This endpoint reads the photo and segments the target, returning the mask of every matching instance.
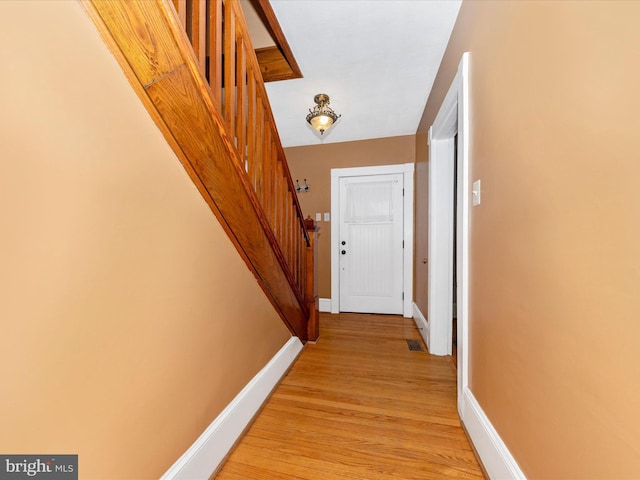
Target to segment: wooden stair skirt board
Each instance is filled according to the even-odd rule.
[[[162,476],[160,480],[167,480],[208,479],[219,468],[233,447],[281,379],[296,359],[303,348],[301,341],[296,337],[292,337],[258,374],[254,377],[187,450]]]

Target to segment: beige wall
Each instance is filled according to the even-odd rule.
[[[139,479],[157,478],[184,452],[213,419],[282,346],[291,337],[139,101],[78,2],[1,2],[0,27],[5,41],[0,43],[0,203],[0,451],[4,453],[78,453],[80,478]]]
[[[636,193],[640,172],[638,145],[640,98],[638,87],[640,68],[638,61],[640,2],[472,2],[465,0],[420,127],[421,134],[431,124],[464,51],[470,51],[471,143],[470,158],[472,180],[482,179],[482,205],[471,210],[470,267],[470,369],[472,391],[528,478],[640,478],[640,352],[638,348],[640,299],[640,208]],[[420,153],[418,165],[426,165],[426,154]],[[426,177],[421,176],[418,190],[426,188]],[[424,292],[427,287],[418,284],[417,291]]]
[[[285,152],[294,182],[297,178],[302,185],[305,177],[311,187],[309,192],[298,195],[304,216],[311,215],[315,220],[315,213],[331,212],[331,169],[398,164],[413,163],[415,158],[415,144],[414,135],[369,140],[286,148]],[[331,260],[330,245],[331,233],[330,222],[318,222],[321,229],[318,235],[318,293],[321,298],[331,298]]]

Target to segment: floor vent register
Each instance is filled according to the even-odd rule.
[[[421,344],[419,340],[407,339],[406,340],[407,344],[410,351],[423,351],[422,345]]]

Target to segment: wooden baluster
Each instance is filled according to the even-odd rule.
[[[284,166],[281,158],[278,158],[279,170],[279,179],[281,187],[281,196],[280,200],[281,216],[280,223],[281,233],[280,231],[283,254],[288,263],[288,247],[287,243],[288,233],[288,196],[287,183],[284,174]]]
[[[291,211],[293,216],[291,220],[291,242],[292,240],[291,252],[293,256],[293,276],[297,286],[301,285],[298,279],[298,243],[300,239],[300,225],[298,222],[298,212],[297,212],[294,204],[291,204]]]
[[[300,245],[300,251],[299,251],[301,263],[300,268],[300,282],[301,290],[305,296],[305,301],[306,303],[307,287],[307,268],[306,264],[307,260],[307,243],[303,236],[303,240]],[[308,307],[308,304],[304,304]]]
[[[255,189],[264,213],[266,210],[265,193],[264,180],[265,173],[264,170],[264,157],[265,153],[264,146],[265,129],[264,110],[261,98],[257,97],[256,100],[256,152],[255,165],[256,169],[255,182]]]
[[[298,241],[298,282],[300,287],[300,291],[305,292],[304,278],[304,269],[306,241],[304,234],[304,231],[299,231]]]
[[[304,292],[304,284],[303,267],[305,259],[304,256],[304,248],[305,242],[303,233],[298,229],[297,260],[297,270],[298,272],[297,283],[299,286],[301,292]]]
[[[207,0],[209,16],[208,28],[209,44],[208,48],[209,60],[209,67],[208,74],[209,82],[213,95],[214,103],[218,111],[222,112],[223,63],[223,44],[222,40],[223,24],[224,19],[223,15],[222,2],[218,0]]]
[[[278,158],[277,163],[278,167],[277,171],[278,175],[279,195],[279,200],[278,207],[279,205],[278,225],[279,233],[278,237],[281,244],[286,258],[286,229],[285,225],[286,221],[287,206],[286,195],[286,186],[284,180],[282,160]]]
[[[317,270],[317,265],[315,261],[317,250],[316,234],[319,228],[314,226],[306,229],[309,236],[309,246],[306,247],[305,264],[305,283],[304,296],[307,309],[309,314],[307,328],[308,340],[315,341],[319,338],[319,323],[318,319],[319,315],[318,311],[319,303],[316,288]]]
[[[272,206],[274,203],[274,198],[275,192],[273,186],[273,169],[271,161],[271,133],[268,120],[265,119],[263,134],[264,134],[263,153],[263,160],[262,164],[263,168],[264,196],[264,212],[270,225],[273,230],[273,215]]]
[[[284,236],[284,245],[286,250],[285,257],[287,260],[287,265],[289,265],[289,270],[291,270],[291,266],[293,262],[293,258],[291,255],[291,232],[292,234],[291,225],[291,205],[289,188],[286,177],[283,176],[285,193],[284,197],[285,213],[283,220],[282,225]]]
[[[294,215],[292,199],[290,190],[288,188],[287,194],[287,198],[288,212],[286,229],[287,233],[288,253],[288,260],[289,268],[291,272],[293,278],[295,281],[295,242],[296,226],[294,221],[295,215]]]
[[[295,281],[296,253],[296,242],[295,238],[298,231],[296,223],[296,217],[293,211],[293,203],[291,200],[291,190],[289,190],[289,194],[287,196],[287,203],[289,206],[289,217],[287,221],[287,231],[289,235],[289,258],[291,273],[293,274],[293,278]]]
[[[280,191],[277,155],[276,147],[273,139],[274,137],[273,131],[270,131],[270,141],[269,145],[271,170],[268,174],[271,178],[273,190],[273,201],[271,204],[272,215],[271,213],[272,223],[272,227],[276,236],[277,234]],[[269,127],[273,128],[272,123]]]
[[[298,253],[299,257],[299,287],[302,292],[306,291],[305,290],[305,262],[306,244],[306,240],[305,236],[304,236],[301,231],[300,240]]]
[[[280,235],[280,229],[279,216],[281,201],[280,197],[281,197],[279,177],[280,177],[279,170],[278,172],[279,164],[277,158],[274,154],[274,149],[271,144],[270,148],[272,152],[273,170],[272,175],[275,189],[274,194],[274,206],[273,204],[274,220],[273,227],[275,236],[279,243],[281,242]]]
[[[278,159],[278,163],[280,168],[279,171],[280,176],[279,179],[281,186],[281,193],[280,204],[281,212],[280,225],[281,247],[285,258],[288,263],[288,251],[287,238],[288,234],[287,230],[288,222],[288,208],[286,184],[283,172],[283,165],[281,159]]]
[[[295,284],[299,287],[298,276],[298,226],[294,223],[292,230],[293,231],[292,242],[292,272]],[[294,222],[295,220],[295,214],[294,216]]]
[[[303,233],[298,225],[296,232],[296,282],[301,292],[304,292],[302,281],[302,270],[301,266],[304,259],[302,252],[302,246],[304,238]]]
[[[269,205],[270,209],[269,212],[270,224],[273,232],[277,237],[277,214],[278,196],[277,173],[277,164],[273,157],[271,143],[269,146],[269,161],[267,175],[269,179],[271,192],[270,196]]]
[[[190,0],[190,18],[188,31],[194,51],[196,55],[202,73],[205,74],[206,70],[206,4],[205,0]]]
[[[293,263],[294,279],[297,286],[300,287],[298,271],[299,251],[300,231],[300,227],[297,221],[298,219],[296,210],[294,204],[293,209],[293,228],[292,226],[293,234],[293,244],[292,249],[293,259]]]
[[[271,180],[272,194],[273,201],[271,203],[271,209],[272,229],[276,235],[278,225],[277,221],[278,217],[279,195],[280,194],[277,169],[278,165],[275,146],[274,147],[273,131],[270,131],[269,155],[270,161],[270,171],[267,173]]]
[[[292,225],[290,217],[291,215],[291,206],[288,186],[286,177],[283,174],[283,195],[284,207],[283,230],[283,240],[285,251],[285,257],[290,270],[292,261],[291,254],[291,241]]]
[[[280,219],[282,208],[281,209],[282,199],[282,195],[280,177],[280,162],[278,161],[275,149],[272,144],[272,159],[274,167],[274,171],[273,174],[275,190],[274,215],[274,232],[279,243],[282,243],[280,226],[281,228],[281,223]]]
[[[306,229],[301,232],[300,242],[299,249],[299,267],[300,275],[299,279],[301,292],[305,292],[306,286],[305,281],[306,283],[306,254],[307,242],[305,234]]]
[[[235,97],[236,87],[235,70],[236,50],[235,33],[235,14],[234,14],[231,0],[224,1],[224,88],[225,92],[224,113],[224,117],[228,131],[233,134],[235,126],[235,114],[236,102]]]
[[[292,273],[295,272],[294,236],[297,231],[297,227],[295,223],[295,217],[293,209],[292,195],[291,191],[287,188],[287,196],[286,200],[288,213],[287,217],[287,221],[286,230],[288,238],[287,239],[288,261],[289,267]]]
[[[282,229],[284,250],[285,257],[290,269],[291,259],[290,250],[291,244],[290,239],[291,229],[290,212],[291,214],[290,203],[288,186],[286,180],[283,174],[282,183],[283,181],[283,203],[284,209]]]
[[[237,101],[236,116],[236,130],[235,134],[237,139],[237,147],[240,161],[243,166],[246,166],[245,160],[246,154],[246,131],[247,125],[245,108],[247,103],[246,94],[247,96],[246,77],[245,46],[240,29],[236,28],[236,84],[237,89],[236,96]]]
[[[276,227],[277,231],[276,236],[281,246],[283,242],[282,235],[282,229],[283,199],[282,180],[281,182],[282,174],[282,165],[280,161],[277,157],[277,153],[274,147],[274,159],[276,167],[275,172],[275,176],[277,188],[276,217]]]
[[[295,230],[295,225],[292,219],[293,210],[293,206],[291,200],[291,193],[287,184],[286,197],[287,213],[285,226],[287,254],[287,261],[290,270],[293,275],[294,258],[293,253],[293,234]],[[285,184],[287,180],[285,176]]]
[[[295,284],[299,287],[299,266],[298,262],[299,258],[299,242],[298,227],[294,222],[293,228],[294,235],[293,236],[293,243],[292,247],[293,255],[293,259],[292,270]],[[296,217],[294,214],[294,221]]]
[[[187,16],[187,0],[173,0],[173,4],[176,11],[179,19],[186,32],[187,22],[186,23]]]
[[[247,137],[248,176],[252,186],[257,194],[256,169],[257,164],[256,157],[256,138],[259,128],[256,121],[256,88],[253,70],[249,67],[247,70],[247,125],[248,126]]]

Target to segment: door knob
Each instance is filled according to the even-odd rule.
[[[341,243],[342,245],[346,245],[346,241],[342,241]]]
[[[343,255],[347,254],[346,253],[346,250],[342,250],[341,253]]]

